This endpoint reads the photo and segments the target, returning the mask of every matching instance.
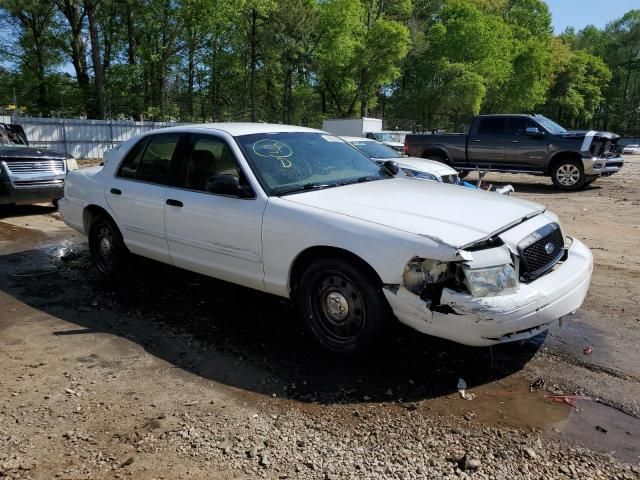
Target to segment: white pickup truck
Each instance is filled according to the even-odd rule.
[[[397,168],[391,161],[381,167],[341,139],[318,130],[282,125],[230,123],[169,128],[134,137],[106,155],[104,165],[70,172],[59,208],[67,224],[88,236],[92,259],[100,272],[111,276],[127,265],[127,256],[131,253],[294,300],[308,329],[323,347],[340,354],[359,354],[378,340],[393,317],[419,331],[468,345],[485,346],[531,337],[547,329],[552,322],[577,310],[588,292],[592,269],[592,256],[586,245],[564,233],[557,216],[536,204],[488,192],[408,178],[393,178]]]

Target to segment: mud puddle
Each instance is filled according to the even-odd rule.
[[[635,462],[640,461],[640,420],[612,407],[600,403],[587,397],[552,393],[546,390],[532,392],[527,382],[518,375],[512,375],[501,380],[478,386],[467,391],[474,396],[473,400],[467,401],[457,394],[436,398],[423,402],[420,408],[432,413],[463,417],[470,422],[476,422],[484,425],[511,428],[523,428],[538,431],[545,436],[564,439],[585,447],[615,455],[625,460]]]

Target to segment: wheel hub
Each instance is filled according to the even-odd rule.
[[[108,256],[110,254],[111,250],[111,244],[110,240],[106,237],[101,237],[99,245],[101,254],[104,256]]]
[[[568,164],[570,165],[563,165],[558,168],[556,176],[559,182],[565,186],[569,186],[573,185],[578,182],[580,176],[580,172],[578,168],[574,165]]]
[[[343,321],[349,314],[349,304],[346,298],[339,292],[335,291],[328,294],[325,299],[325,307],[328,314],[334,321]]]

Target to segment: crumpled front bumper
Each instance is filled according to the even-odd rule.
[[[583,158],[583,164],[585,175],[599,175],[606,176],[611,175],[619,171],[624,166],[624,159],[621,155],[616,157],[606,158],[593,157],[587,158]]]
[[[433,306],[401,287],[395,291],[385,288],[384,293],[396,317],[403,323],[421,332],[471,346],[487,346],[530,338],[548,329],[551,323],[576,311],[581,305],[589,288],[593,266],[593,259],[590,250],[580,241],[573,239],[566,260],[556,266],[553,270],[529,284],[520,284],[517,293],[492,297],[476,298],[467,293],[444,289],[438,306]]]

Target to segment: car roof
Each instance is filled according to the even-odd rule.
[[[227,133],[232,136],[238,136],[261,133],[291,133],[295,132],[318,133],[327,133],[320,130],[298,126],[278,124],[261,123],[241,122],[221,122],[219,123],[214,123],[194,124],[171,127],[161,129],[162,132],[175,131],[184,132],[195,131],[202,132],[203,130],[220,131]]]

